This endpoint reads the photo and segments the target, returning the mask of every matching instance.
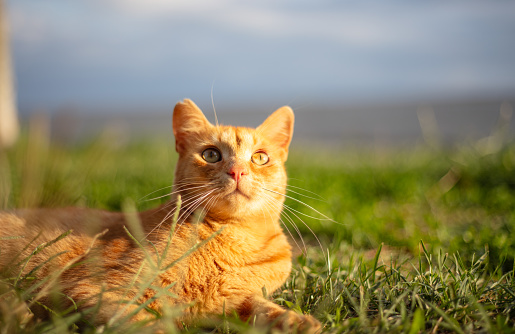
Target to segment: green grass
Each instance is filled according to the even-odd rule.
[[[474,144],[443,150],[421,147],[404,150],[345,149],[324,153],[309,148],[292,150],[287,165],[291,185],[302,188],[290,188],[306,196],[290,192],[291,196],[303,201],[306,205],[289,198],[286,203],[297,216],[289,213],[302,233],[308,253],[297,256],[290,280],[273,297],[279,303],[298,312],[309,312],[323,322],[327,332],[397,333],[440,332],[474,333],[515,331],[515,144],[508,143],[493,150]],[[0,204],[3,208],[83,206],[119,211],[128,198],[133,200],[139,210],[157,206],[167,198],[150,201],[141,198],[159,189],[150,198],[166,194],[172,182],[176,156],[172,141],[142,140],[122,145],[114,145],[104,136],[91,143],[74,146],[51,145],[36,131],[31,131],[15,148],[0,154]],[[49,322],[30,321],[27,306],[37,298],[32,281],[14,285],[12,280],[0,280],[0,333],[35,332],[74,332],[77,325],[84,327],[85,315],[57,311]],[[229,315],[209,329],[194,327],[183,330],[188,332],[233,330],[243,332],[252,330],[250,325],[242,323]],[[153,327],[128,326],[114,320],[103,332],[152,332]],[[157,316],[168,322],[173,312]],[[297,234],[287,220],[283,219],[293,235]],[[326,220],[312,208],[334,220]],[[91,332],[95,329],[86,326],[84,331]]]

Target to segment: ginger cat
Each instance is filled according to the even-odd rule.
[[[284,166],[293,132],[294,114],[289,107],[279,108],[256,129],[211,125],[201,111],[192,101],[186,99],[175,106],[173,117],[173,130],[179,155],[170,202],[158,208],[136,214],[140,221],[143,235],[149,242],[139,246],[123,227],[130,226],[127,214],[76,208],[20,210],[0,213],[0,237],[23,236],[25,241],[0,239],[0,270],[8,271],[9,266],[29,256],[36,246],[54,239],[68,230],[74,230],[71,234],[53,243],[32,256],[24,269],[25,274],[36,268],[35,274],[41,279],[60,269],[59,284],[61,291],[78,304],[81,311],[97,305],[99,293],[102,293],[102,303],[93,323],[104,324],[118,311],[123,300],[138,295],[130,285],[146,256],[156,257],[155,253],[166,254],[166,264],[178,261],[157,276],[154,285],[168,289],[176,298],[165,297],[154,299],[155,290],[147,289],[138,301],[159,312],[165,305],[186,305],[177,322],[178,324],[213,315],[236,313],[241,319],[263,324],[273,324],[280,329],[318,332],[322,325],[313,317],[286,310],[263,297],[263,287],[270,293],[279,288],[288,277],[291,269],[291,248],[279,224],[287,178]],[[143,311],[130,316],[132,320],[142,320],[150,313]],[[174,213],[179,219],[168,246]],[[205,243],[187,256],[182,256],[202,239]],[[174,210],[179,194],[183,203],[178,213]],[[43,297],[42,304],[51,304],[50,297]],[[65,252],[45,263],[44,261],[61,252]],[[129,314],[131,308],[126,308],[125,314]],[[30,240],[30,247],[24,248]]]

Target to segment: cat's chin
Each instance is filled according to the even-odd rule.
[[[226,199],[239,201],[242,200],[250,201],[251,200],[251,196],[245,192],[240,189],[241,188],[236,188],[225,196]]]
[[[234,214],[243,215],[241,214],[248,213],[254,206],[255,202],[253,194],[246,191],[248,189],[242,189],[239,187],[235,187],[229,190],[222,196],[218,202],[225,208],[230,208],[229,211]]]

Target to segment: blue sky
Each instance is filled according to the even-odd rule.
[[[515,96],[515,2],[509,1],[307,1],[165,0],[44,0],[9,0],[8,5],[19,102],[20,109],[45,109],[50,111],[65,106],[75,106],[83,109],[107,106],[173,106],[180,98],[189,97],[203,104],[208,103],[212,86],[216,103],[315,104],[320,103],[369,103],[379,101],[409,101],[422,102],[436,99],[509,98]]]

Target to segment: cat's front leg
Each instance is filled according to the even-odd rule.
[[[245,321],[250,319],[251,324],[255,321],[257,325],[273,326],[273,327],[286,332],[307,333],[320,333],[322,327],[321,323],[313,317],[309,315],[302,315],[295,312],[287,310],[259,295],[255,295],[247,298],[238,306],[237,311],[240,318]]]

